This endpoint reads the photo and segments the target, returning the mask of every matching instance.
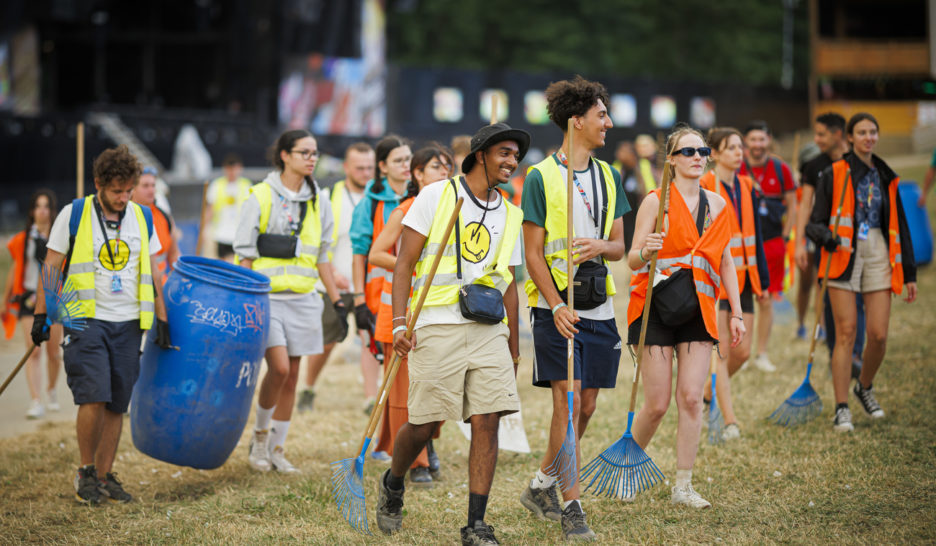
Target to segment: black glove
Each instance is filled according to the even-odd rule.
[[[356,306],[355,307],[354,312],[356,328],[359,331],[363,330],[368,331],[373,331],[373,316],[365,302]]]
[[[158,346],[163,349],[168,349],[172,348],[170,336],[169,326],[167,322],[160,319],[156,319],[156,337],[155,341]]]
[[[50,338],[50,333],[47,323],[46,325],[47,317],[47,313],[36,313],[34,316],[31,332],[31,337],[35,345],[38,346],[43,342]]]
[[[838,247],[841,243],[841,237],[827,230],[825,239],[822,244],[823,248],[829,252],[835,252]]]
[[[344,301],[340,299],[333,302],[334,309],[337,316],[340,329],[340,333],[338,337],[338,342],[344,341],[349,331],[348,318],[349,311],[345,305]]]

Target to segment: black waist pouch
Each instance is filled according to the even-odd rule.
[[[700,307],[691,269],[680,268],[677,272],[659,283],[654,287],[652,295],[652,304],[655,308],[662,322],[666,325],[672,327],[683,325],[694,317]]]
[[[462,315],[466,318],[484,324],[496,324],[502,321],[505,316],[503,297],[500,291],[496,288],[478,284],[470,284],[459,287],[459,305]]]
[[[297,251],[299,240],[297,236],[290,235],[264,234],[259,235],[257,241],[257,248],[258,252],[261,257],[290,259],[297,257]]]
[[[574,308],[578,310],[588,310],[596,308],[607,301],[607,280],[608,270],[606,266],[592,261],[587,261],[579,265],[573,280]],[[568,302],[567,289],[558,291],[562,301]]]

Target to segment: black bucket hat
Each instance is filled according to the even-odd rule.
[[[462,172],[467,173],[472,169],[476,162],[475,157],[476,152],[485,150],[492,145],[503,141],[512,140],[518,143],[520,160],[524,158],[529,148],[531,139],[530,134],[523,130],[518,129],[514,129],[505,123],[494,123],[496,124],[486,125],[477,131],[470,141],[471,148],[469,153],[462,162]]]

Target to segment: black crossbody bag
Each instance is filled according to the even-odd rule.
[[[671,327],[681,326],[693,318],[700,307],[699,300],[696,292],[692,269],[680,268],[678,271],[656,285],[653,290],[652,303],[664,324]],[[708,200],[704,190],[700,190],[699,205],[696,221],[696,225],[700,238],[703,234],[705,217],[708,211]]]
[[[263,233],[258,235],[257,242],[257,249],[259,256],[271,258],[289,259],[299,257],[300,239],[298,234],[301,234],[304,220],[308,205],[305,200],[300,203],[300,218],[297,226],[292,235]]]

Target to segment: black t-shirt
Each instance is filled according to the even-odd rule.
[[[802,165],[801,170],[801,180],[802,184],[809,185],[816,189],[819,179],[823,170],[833,164],[832,160],[826,153],[821,153],[816,157]]]

